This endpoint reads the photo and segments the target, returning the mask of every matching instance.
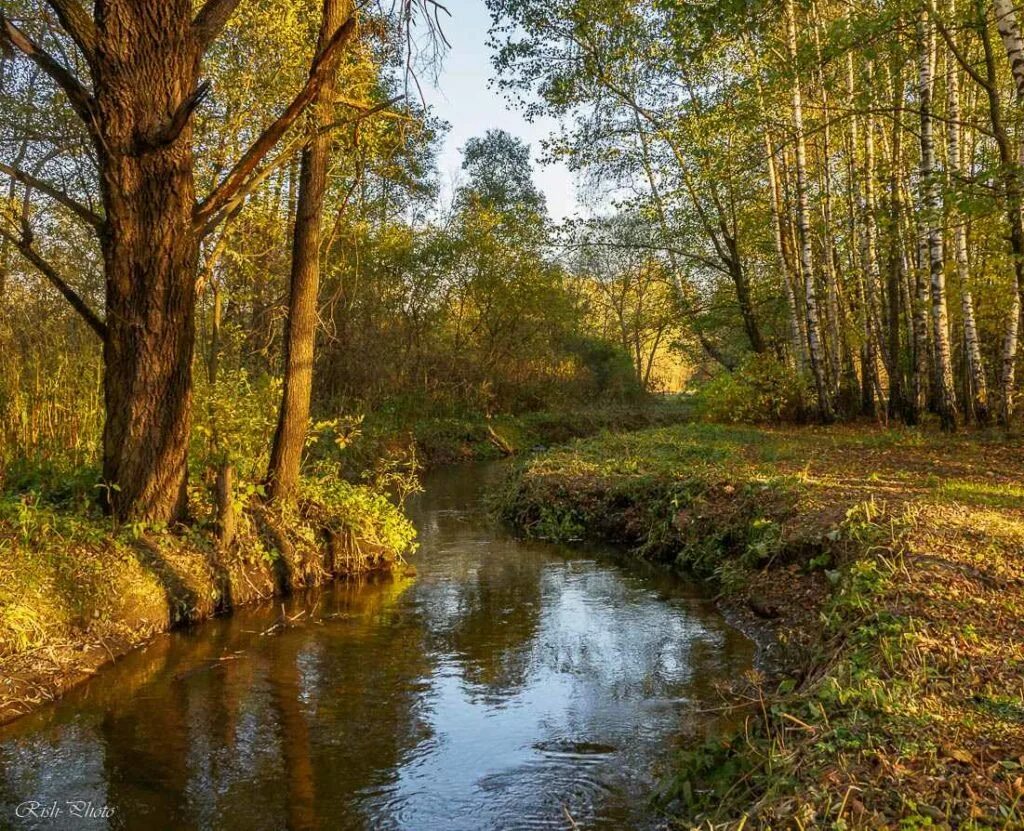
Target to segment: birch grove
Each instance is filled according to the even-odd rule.
[[[564,119],[551,138],[552,151],[620,195],[631,210],[655,203],[653,231],[674,281],[691,300],[680,313],[693,331],[695,359],[742,370],[756,331],[766,352],[805,386],[804,416],[818,420],[866,418],[915,424],[932,418],[948,431],[997,418],[1004,427],[1013,423],[1020,371],[1019,329],[1024,278],[1024,228],[1021,215],[1024,161],[1024,45],[1012,0],[845,4],[821,0],[742,4],[667,4],[649,0],[616,0],[582,16],[579,0],[491,0],[500,84],[507,90],[533,93],[531,112]],[[643,127],[643,159],[632,163],[627,148]],[[614,99],[620,89],[631,89],[628,101]]]

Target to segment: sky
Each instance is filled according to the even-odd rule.
[[[528,123],[520,112],[509,106],[501,92],[488,84],[494,72],[490,62],[491,50],[486,46],[487,32],[491,22],[484,0],[454,0],[447,4],[452,16],[442,20],[445,35],[451,46],[445,57],[436,85],[423,83],[424,97],[439,117],[450,123],[451,128],[444,142],[438,163],[442,185],[447,188],[460,171],[461,149],[471,137],[483,135],[489,129],[501,128],[529,143],[534,161],[534,180],[546,196],[550,216],[557,221],[576,212],[576,203],[572,174],[563,164],[541,166],[538,160],[541,153],[540,140],[557,127],[557,123],[548,119]]]

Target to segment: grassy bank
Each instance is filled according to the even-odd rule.
[[[81,488],[65,476],[41,477],[30,486],[15,481],[0,500],[0,722],[7,721],[59,695],[116,656],[177,625],[195,622],[238,606],[356,572],[389,567],[413,546],[414,530],[396,506],[370,488],[339,481],[307,481],[297,506],[287,509],[265,507],[258,498],[242,498],[238,505],[237,534],[227,549],[216,544],[213,507],[204,488],[191,493],[193,525],[172,530],[114,525],[96,510],[87,488],[94,478],[87,470],[80,475]]]
[[[617,432],[678,423],[690,417],[692,408],[688,399],[682,396],[655,396],[632,403],[610,404],[489,417],[481,413],[423,414],[402,410],[380,410],[369,413],[360,425],[352,442],[344,448],[344,463],[350,471],[370,469],[381,459],[392,458],[411,446],[421,470],[468,461],[494,459],[559,444],[605,431]]]
[[[1024,459],[1020,442],[848,428],[766,430],[687,425],[623,435],[605,435],[529,460],[499,498],[502,515],[528,535],[562,539],[594,536],[631,544],[640,555],[683,566],[719,586],[723,602],[741,624],[768,626],[786,657],[783,675],[757,676],[725,692],[726,705],[746,714],[744,728],[731,737],[688,744],[667,790],[682,827],[861,828],[1023,828],[1024,824]]]

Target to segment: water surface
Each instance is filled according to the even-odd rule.
[[[751,666],[752,645],[728,626],[693,586],[661,570],[639,568],[597,550],[518,541],[486,521],[479,496],[496,467],[456,467],[430,476],[412,508],[421,539],[414,576],[340,583],[161,638],[117,662],[59,702],[0,730],[0,828],[259,829],[379,829],[452,830],[658,827],[657,810],[649,803],[658,771],[702,706],[713,701],[712,685]],[[38,803],[37,814],[56,802],[61,816],[17,819],[27,800]]]

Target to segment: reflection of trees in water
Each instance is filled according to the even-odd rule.
[[[541,606],[541,591],[537,575],[540,564],[531,556],[503,556],[495,551],[495,556],[484,556],[474,574],[458,584],[455,597],[446,600],[457,608],[446,610],[452,625],[448,627],[435,627],[429,623],[424,627],[440,641],[431,644],[435,651],[453,653],[462,665],[465,679],[490,691],[512,692],[525,684],[530,671]],[[427,606],[426,613],[431,616],[432,610]]]
[[[241,629],[242,620],[207,631],[209,638],[176,642],[158,673],[146,672],[151,684],[142,685],[134,702],[114,707],[99,721],[110,804],[130,828],[195,827],[278,828],[363,827],[355,794],[389,780],[402,755],[423,739],[424,727],[413,709],[430,669],[424,656],[422,632],[413,616],[392,613],[406,585],[400,580],[369,585],[339,584],[319,603],[319,614],[338,617],[321,625],[311,622],[263,638]],[[237,660],[216,660],[243,649]]]

